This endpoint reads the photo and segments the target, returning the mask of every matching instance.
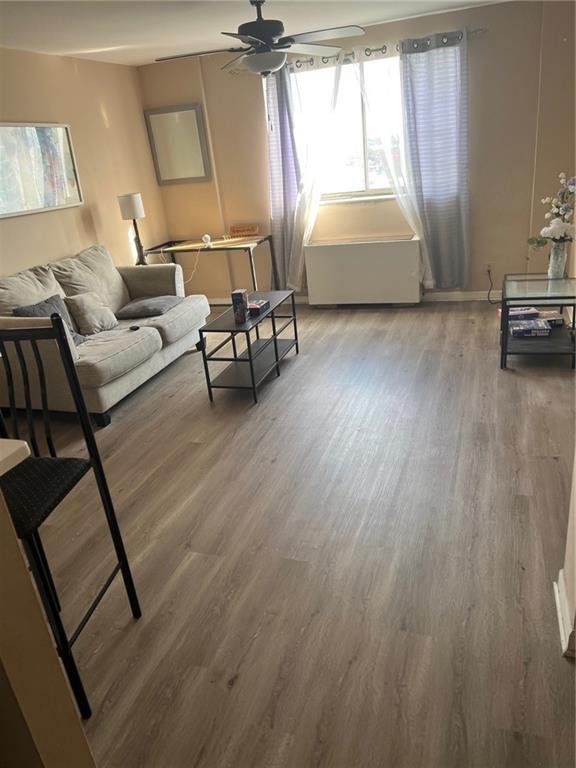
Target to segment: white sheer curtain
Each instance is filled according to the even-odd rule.
[[[391,189],[402,212],[410,227],[420,240],[421,263],[420,274],[420,282],[427,288],[435,287],[432,274],[423,224],[416,203],[416,198],[407,167],[407,157],[403,116],[400,71],[400,59],[394,48],[389,52],[385,46],[385,53],[366,53],[365,49],[356,49],[354,52],[358,82],[362,92],[370,136],[377,142],[381,160]]]
[[[298,173],[285,174],[270,173],[271,199],[276,210],[285,212],[282,228],[284,236],[277,238],[284,243],[286,282],[287,286],[295,290],[301,290],[304,270],[304,247],[309,241],[316,220],[322,191],[321,180],[325,166],[329,162],[334,143],[334,132],[331,125],[337,100],[342,60],[339,56],[330,66],[323,67],[326,83],[321,104],[317,104],[313,112],[307,108],[299,88],[300,78],[306,76],[311,69],[316,70],[323,66],[315,62],[291,66],[282,81],[287,93],[279,107],[278,98],[274,103],[274,92],[280,93],[273,85],[267,86],[267,96],[270,130],[275,131],[272,122],[276,113],[277,126],[274,140],[268,148],[275,151],[275,168],[295,165],[290,156],[296,147]],[[288,198],[292,193],[286,180],[297,181],[297,194],[292,204]]]

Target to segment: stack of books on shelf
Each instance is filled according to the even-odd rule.
[[[540,310],[534,307],[511,307],[509,310],[509,331],[511,336],[524,338],[548,336],[553,327],[560,327],[564,325],[564,319],[560,312],[552,310]],[[498,313],[501,314],[500,308]]]
[[[510,321],[509,326],[509,331],[512,337],[536,337],[549,336],[551,329],[551,325],[547,320],[535,319],[529,319],[525,320],[518,320]]]

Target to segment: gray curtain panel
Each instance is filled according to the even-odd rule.
[[[437,288],[465,288],[468,281],[469,253],[468,129],[468,83],[466,33],[458,31],[402,41],[400,59],[403,100],[407,171],[411,178],[416,207],[421,218],[433,276]]]
[[[290,264],[289,263],[294,233],[294,220],[301,176],[301,171],[297,155],[293,125],[293,113],[288,69],[285,67],[266,78],[266,99],[268,118],[268,144],[271,214],[271,231],[282,285],[274,288],[286,288]]]

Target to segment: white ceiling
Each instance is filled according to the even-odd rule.
[[[46,0],[40,1],[0,2],[0,46],[45,53],[73,56],[134,66],[149,63],[157,57],[229,46],[234,43],[219,35],[220,31],[236,31],[239,24],[255,18],[255,11],[246,0],[205,0],[201,2],[182,0],[157,0],[153,2],[134,0],[58,1]],[[364,25],[459,8],[488,4],[491,0],[267,0],[263,16],[283,20],[287,34],[346,24]]]

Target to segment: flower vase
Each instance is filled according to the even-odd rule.
[[[553,242],[549,260],[548,273],[548,279],[564,278],[565,270],[567,258],[566,242]]]

